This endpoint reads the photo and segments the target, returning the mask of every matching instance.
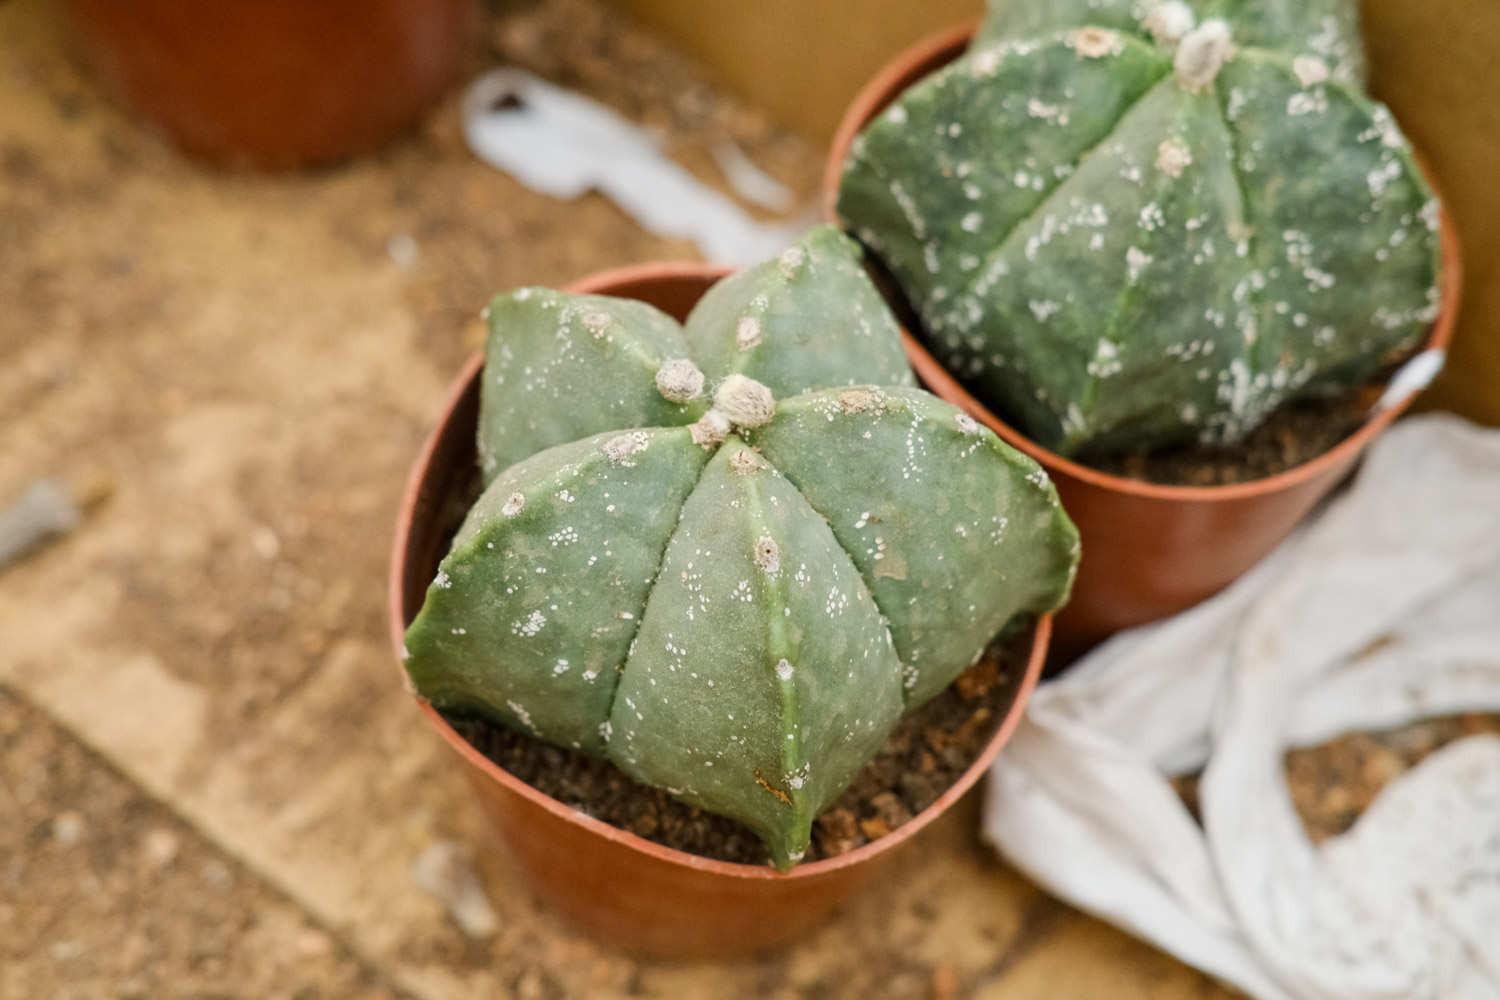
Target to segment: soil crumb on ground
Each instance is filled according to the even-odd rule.
[[[815,820],[812,844],[804,863],[844,854],[892,832],[938,799],[975,761],[1016,698],[1032,645],[1033,629],[1026,626],[991,644],[985,655],[939,695],[902,719],[879,753],[854,779],[849,788]],[[608,761],[546,743],[526,734],[472,717],[449,717],[449,721],[464,738],[502,768],[565,805],[664,846],[722,861],[757,865],[769,863],[769,855],[756,835],[734,820],[711,814],[676,800],[664,791],[637,784]]]

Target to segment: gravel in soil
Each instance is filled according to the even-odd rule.
[[[804,863],[841,855],[891,833],[939,798],[973,764],[1016,698],[1032,646],[1033,630],[1025,627],[992,644],[983,657],[937,697],[904,717],[878,754],[815,823],[813,842]],[[769,863],[768,853],[756,835],[737,822],[682,803],[661,790],[636,783],[608,761],[545,743],[528,735],[476,718],[449,718],[457,731],[498,766],[562,803],[661,845],[723,861],[756,865]]]

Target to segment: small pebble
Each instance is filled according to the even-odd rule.
[[[155,869],[164,868],[174,860],[180,848],[180,839],[176,833],[166,828],[155,828],[147,833],[143,842],[144,853],[148,864]]]
[[[77,843],[83,836],[85,828],[83,817],[75,811],[66,811],[55,817],[52,824],[53,839],[64,846],[70,846]]]

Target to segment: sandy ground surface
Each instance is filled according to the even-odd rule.
[[[383,629],[384,577],[393,516],[407,467],[457,367],[481,334],[475,312],[493,291],[521,283],[559,283],[605,266],[691,254],[690,247],[649,238],[600,197],[558,204],[473,161],[462,147],[452,98],[409,138],[377,156],[336,169],[273,179],[220,173],[186,162],[102,101],[66,59],[58,26],[43,0],[0,4],[0,501],[42,476],[106,484],[109,496],[75,533],[0,575],[0,997],[350,997],[354,998],[575,997],[1231,997],[1204,977],[1043,895],[977,844],[973,800],[951,814],[827,928],[779,954],[719,965],[637,961],[582,937],[542,909],[499,854],[447,751],[425,728],[398,681]],[[497,19],[474,66],[513,60],[659,128],[673,154],[710,177],[708,148],[727,134],[811,202],[819,152],[713,92],[694,68],[585,0],[554,0]],[[499,920],[493,935],[467,937],[410,875],[414,859],[440,840],[470,849]]]

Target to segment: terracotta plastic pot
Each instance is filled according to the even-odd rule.
[[[1046,655],[1051,628],[1050,616],[1039,619],[1028,663],[1015,700],[978,758],[938,800],[887,836],[840,857],[806,863],[783,875],[768,867],[726,863],[666,848],[583,814],[543,794],[504,771],[472,747],[429,704],[418,701],[425,718],[465,762],[468,777],[514,859],[538,895],[587,930],[622,947],[647,954],[698,957],[742,955],[795,939],[827,916],[830,910],[870,879],[895,852],[951,806],[978,781],[1019,722]],[[459,375],[439,423],[412,468],[398,523],[388,592],[392,643],[399,658],[405,627],[417,613],[443,554],[464,488],[476,475],[475,435],[482,356],[474,356]],[[728,271],[706,265],[686,263],[653,265],[602,273],[574,284],[570,290],[637,298],[683,319],[705,290]]]
[[[1354,433],[1317,458],[1273,476],[1240,484],[1204,487],[1158,485],[1103,473],[1044,449],[1001,420],[944,369],[920,341],[905,334],[907,356],[927,388],[968,412],[1045,466],[1082,538],[1082,558],[1070,603],[1057,617],[1056,645],[1061,654],[1079,653],[1116,631],[1170,616],[1220,591],[1274,549],[1321,498],[1349,472],[1367,445],[1406,408],[1410,399],[1374,415]],[[824,175],[824,210],[829,220],[837,222],[836,201],[843,162],[857,134],[907,87],[964,54],[977,24],[971,21],[921,41],[889,64],[855,97],[835,137]],[[1462,272],[1458,236],[1445,208],[1441,217],[1442,309],[1429,334],[1428,348],[1443,348],[1449,343],[1459,306]],[[895,283],[883,275],[880,282],[891,292]]]
[[[376,147],[413,122],[455,77],[477,22],[476,0],[127,0],[68,0],[66,7],[81,55],[107,92],[163,130],[181,149],[211,159],[274,168],[330,161]]]

